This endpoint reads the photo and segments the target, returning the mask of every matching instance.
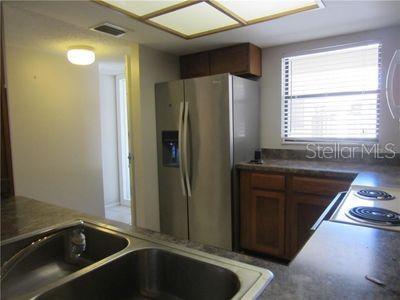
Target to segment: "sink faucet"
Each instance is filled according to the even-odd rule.
[[[74,263],[78,263],[79,259],[82,254],[86,249],[86,236],[85,236],[83,227],[79,227],[79,228],[74,229],[67,235],[66,244],[66,248],[65,257],[67,262]]]

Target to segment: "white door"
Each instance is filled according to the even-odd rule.
[[[126,206],[131,206],[131,189],[130,182],[131,184],[130,164],[133,159],[129,149],[128,117],[127,112],[127,98],[126,81],[125,76],[122,74],[116,76],[116,85],[117,107],[117,118],[118,140],[118,148],[119,170],[120,199],[120,204]]]

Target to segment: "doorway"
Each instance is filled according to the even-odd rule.
[[[119,179],[120,201],[120,205],[128,207],[131,207],[131,176],[130,171],[131,163],[133,158],[129,148],[128,114],[127,103],[126,78],[124,74],[120,74],[115,77],[116,87],[116,96],[117,118],[118,155],[119,167]]]
[[[131,170],[132,157],[130,149],[129,122],[127,100],[127,91],[124,64],[102,64],[99,69],[100,75],[99,87],[100,91],[102,139],[103,179],[105,214],[105,218],[129,224],[133,224],[131,208],[132,199],[131,180]]]

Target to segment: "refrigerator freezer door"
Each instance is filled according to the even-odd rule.
[[[185,80],[185,100],[188,104],[189,111],[188,130],[188,164],[191,186],[191,197],[188,197],[189,233],[189,239],[195,241],[228,249],[232,249],[231,214],[231,180],[232,158],[232,112],[231,89],[231,76],[227,74]]]
[[[179,139],[179,127],[182,116],[184,100],[184,85],[183,81],[175,81],[173,82],[156,84],[155,88],[156,108],[156,122],[157,140],[158,162],[159,193],[160,227],[162,233],[170,234],[179,238],[188,239],[187,200],[183,184],[183,175],[180,171],[181,165],[181,142]]]

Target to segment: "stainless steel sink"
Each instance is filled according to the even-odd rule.
[[[27,236],[14,241],[9,241],[1,245],[1,257],[2,269],[5,263],[17,253],[29,246],[34,242],[49,236],[55,236],[51,240],[47,241],[24,256],[20,260],[1,281],[1,299],[10,299],[20,295],[30,293],[48,284],[58,280],[124,249],[129,244],[129,240],[124,237],[113,232],[102,228],[84,223],[77,222],[76,224]],[[66,260],[66,250],[65,237],[73,230],[78,227],[83,229],[86,239],[86,249],[82,255],[80,260],[74,263]]]
[[[2,299],[14,298],[23,299],[192,299],[251,299],[256,297],[272,279],[273,275],[270,271],[167,242],[161,241],[142,235],[123,231],[111,226],[95,222],[84,222],[87,247],[82,256],[87,263],[82,265],[71,265],[63,260],[63,241],[56,238],[42,246],[19,263],[2,284]],[[76,221],[74,225],[66,224],[28,236],[21,237],[2,243],[2,263],[31,242],[59,231],[68,231],[76,226]]]
[[[40,299],[157,299],[231,299],[240,288],[240,283],[236,274],[229,270],[159,249],[153,248],[151,249],[144,249],[129,253],[114,261],[50,291],[37,298]]]

